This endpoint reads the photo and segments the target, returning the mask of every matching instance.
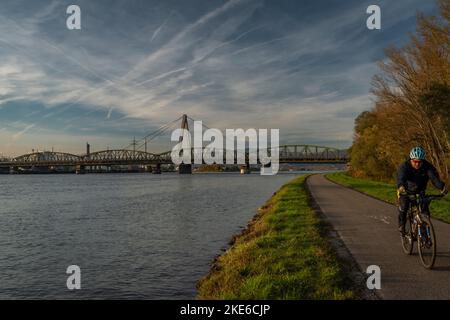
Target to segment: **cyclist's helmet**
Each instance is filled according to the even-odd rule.
[[[426,154],[425,150],[421,147],[414,147],[410,152],[410,159],[415,160],[424,160],[426,155]]]

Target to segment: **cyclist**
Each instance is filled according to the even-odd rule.
[[[432,164],[425,160],[426,154],[425,150],[421,147],[414,147],[410,152],[409,160],[405,161],[399,168],[397,178],[397,194],[399,202],[399,215],[398,217],[399,231],[403,234],[405,230],[406,215],[410,205],[410,200],[406,193],[424,194],[429,180],[431,180],[432,184],[445,195],[449,192],[444,182],[440,178],[436,169]],[[422,209],[429,215],[428,205]]]

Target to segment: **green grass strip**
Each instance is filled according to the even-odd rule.
[[[328,227],[309,205],[310,199],[306,190],[305,183],[306,178],[302,176],[284,185],[260,210],[244,232],[235,238],[231,248],[221,256],[216,259],[209,274],[199,282],[197,286],[199,299],[353,299],[357,298],[352,282],[347,276],[327,237]]]
[[[351,176],[346,172],[340,172],[336,173],[328,174],[326,176],[329,180],[350,188],[357,190],[366,194],[393,204],[397,204],[396,189],[396,185],[372,180],[365,178],[356,178]],[[450,196],[448,196],[439,201],[433,201],[430,207],[431,216],[450,223]],[[438,194],[437,190],[430,188],[428,193],[433,194]]]

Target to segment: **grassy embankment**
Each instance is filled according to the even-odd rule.
[[[396,204],[396,186],[392,183],[379,182],[364,178],[356,178],[351,176],[345,172],[339,172],[326,175],[330,180],[342,185],[348,187],[393,204]],[[430,207],[432,216],[444,221],[450,222],[450,196],[448,196],[439,201],[433,201]],[[438,190],[430,188],[429,191],[430,194],[438,194]]]
[[[300,177],[284,185],[262,208],[242,234],[234,238],[232,246],[221,256],[216,259],[209,274],[198,283],[198,299],[353,299],[358,298],[352,282],[343,270],[343,264],[337,257],[327,237],[328,227],[310,206],[310,201],[305,185],[305,177]]]

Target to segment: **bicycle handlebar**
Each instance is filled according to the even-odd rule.
[[[432,200],[439,200],[443,198],[444,197],[446,196],[442,194],[440,195],[425,195],[426,198]]]
[[[423,195],[419,193],[416,193],[407,191],[407,193],[405,193],[409,196],[413,196],[415,197],[420,196],[426,199],[431,200],[439,200],[446,196],[444,194],[436,195],[427,195],[425,194]]]

